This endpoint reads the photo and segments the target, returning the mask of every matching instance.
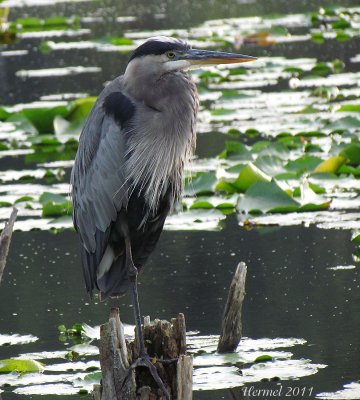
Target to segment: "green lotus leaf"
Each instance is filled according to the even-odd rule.
[[[37,361],[29,359],[5,359],[0,361],[0,373],[8,373],[15,372],[19,373],[42,372],[43,370],[43,364]]]

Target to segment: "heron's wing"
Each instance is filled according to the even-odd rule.
[[[129,199],[126,215],[128,224],[130,229],[132,257],[136,268],[140,271],[142,267],[154,250],[164,226],[165,220],[170,210],[173,200],[173,191],[171,182],[169,182],[169,186],[167,191],[160,201],[159,206],[155,214],[142,225],[143,214],[142,210],[147,207],[146,199],[141,195],[133,194]],[[103,274],[100,279],[98,278],[97,284],[101,291],[101,297],[103,300],[109,297],[116,297],[125,294],[130,285],[130,281],[126,264],[126,257],[124,253],[117,257],[110,269]],[[119,231],[121,228],[115,225],[123,223],[118,218],[114,225],[114,229]]]
[[[127,205],[127,185],[125,171],[126,139],[125,128],[134,113],[135,108],[130,99],[118,90],[111,92],[108,87],[99,97],[90,114],[82,132],[80,139],[79,147],[72,173],[71,181],[72,185],[73,215],[74,225],[80,235],[83,246],[82,260],[86,284],[89,291],[93,289],[96,282],[96,269],[100,262],[108,243],[111,223],[116,220],[118,212]]]

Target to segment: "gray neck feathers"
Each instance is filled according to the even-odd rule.
[[[196,87],[190,77],[182,72],[172,72],[163,75],[152,82],[142,85],[141,79],[137,79],[132,86],[126,85],[126,79],[124,83],[127,92],[138,101],[134,122],[130,128],[128,138],[128,157],[126,167],[130,185],[130,190],[140,190],[145,197],[150,210],[149,214],[145,218],[156,212],[160,200],[165,194],[170,183],[172,188],[172,203],[180,199],[183,191],[183,173],[185,165],[189,162],[195,147],[195,128],[198,105],[198,97]]]

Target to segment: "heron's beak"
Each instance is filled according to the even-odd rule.
[[[210,51],[204,50],[190,49],[184,54],[182,58],[186,60],[192,65],[216,65],[221,64],[240,63],[253,61],[257,60],[257,58],[250,56],[240,54],[223,52],[217,51]]]

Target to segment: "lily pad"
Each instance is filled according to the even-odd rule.
[[[50,218],[48,217],[54,218],[63,216],[67,215],[71,215],[72,211],[72,205],[71,201],[67,201],[63,203],[55,203],[50,201],[43,204],[42,212],[42,216],[45,218]]]
[[[0,373],[8,373],[15,372],[19,373],[42,372],[43,370],[43,364],[35,360],[27,359],[6,359],[4,360],[0,360]]]
[[[351,240],[356,243],[360,243],[360,234],[358,231],[354,233]]]
[[[253,158],[252,157],[251,153],[245,145],[239,142],[233,141],[227,141],[225,144],[225,150],[218,156],[221,158],[225,158],[237,160],[249,161]]]
[[[22,111],[22,114],[31,122],[33,126],[35,126],[39,133],[50,133],[54,132],[53,123],[55,116],[59,115],[65,117],[68,113],[68,108],[65,106],[57,106],[52,108],[27,108]]]
[[[39,197],[39,201],[41,204],[45,204],[49,202],[60,204],[62,204],[69,201],[68,200],[66,197],[59,194],[49,192],[45,192]]]
[[[214,116],[220,116],[233,114],[235,111],[233,109],[219,108],[220,109],[215,109],[211,111],[211,114]]]
[[[351,144],[343,149],[340,154],[342,157],[346,158],[349,164],[357,166],[360,165],[360,144],[358,143],[353,143],[355,144]]]
[[[57,138],[60,142],[64,142],[71,137],[78,138],[80,134],[84,124],[85,119],[80,119],[70,122],[61,116],[56,116],[53,121],[54,127],[54,132]]]
[[[340,156],[336,156],[332,157],[328,158],[330,159],[325,160],[319,164],[318,164],[314,170],[314,173],[337,173],[340,167],[344,164],[345,160],[345,158]]]
[[[216,196],[206,197],[202,197],[196,198],[194,202],[190,204],[190,209],[210,209],[215,208],[223,210],[232,209],[236,208],[237,200],[237,195],[235,195],[231,197],[220,197]]]
[[[244,192],[250,187],[257,182],[271,182],[271,177],[266,174],[262,171],[256,166],[252,163],[248,163],[241,171],[237,179],[233,182],[233,186],[240,192]]]
[[[337,112],[360,112],[360,104],[346,104],[344,105],[342,105],[338,110],[337,108]]]
[[[273,361],[273,357],[270,355],[262,355],[258,357],[257,357],[254,362],[257,363],[261,363],[266,362]]]
[[[351,399],[355,400],[360,398],[360,383],[358,382],[351,382],[353,383],[345,384],[343,389],[338,390],[334,392],[322,392],[316,395],[317,400],[318,399],[340,400],[347,400]]]
[[[85,97],[87,98],[79,99],[75,100],[71,106],[71,107],[67,115],[66,114],[66,119],[72,122],[79,121],[83,121],[87,116],[91,110],[96,101],[97,97]]]
[[[170,230],[210,230],[219,230],[220,228],[219,222],[227,217],[220,211],[214,209],[212,210],[193,210],[169,216],[166,220],[165,225],[165,229]]]
[[[359,128],[360,126],[360,119],[355,117],[350,116],[346,116],[346,117],[341,118],[326,125],[326,128],[333,130],[340,129],[347,130],[345,129]]]
[[[31,335],[8,334],[7,334],[0,334],[0,346],[8,345],[25,344],[34,342],[38,340],[38,337]]]
[[[256,160],[254,164],[262,171],[269,176],[274,177],[280,174],[287,172],[287,171],[284,166],[284,160],[278,156],[274,155],[260,155]]]
[[[318,157],[309,155],[305,155],[301,157],[300,157],[295,160],[290,160],[286,165],[286,169],[289,171],[293,171],[300,175],[301,174],[305,172],[310,172],[314,170],[322,161],[322,159]]]
[[[256,213],[279,212],[289,212],[298,210],[301,205],[283,190],[274,182],[257,182],[248,189],[240,199],[238,205],[238,210],[241,212]]]
[[[13,114],[9,116],[6,120],[6,122],[11,122],[15,125],[17,130],[20,130],[26,132],[26,133],[34,135],[38,134],[38,132],[36,128],[35,127],[25,115],[21,113],[16,113],[18,114]]]
[[[212,194],[214,191],[215,185],[217,181],[216,174],[215,172],[210,172],[206,173],[198,173],[195,178],[191,179],[186,182],[185,190],[184,191],[185,195],[191,195],[189,196],[198,195]]]
[[[84,389],[89,391],[90,392],[92,391],[95,384],[100,384],[101,379],[103,374],[99,371],[95,371],[97,372],[92,372],[85,375],[82,379],[80,378],[76,379],[73,383],[75,387],[81,387],[84,391]]]

